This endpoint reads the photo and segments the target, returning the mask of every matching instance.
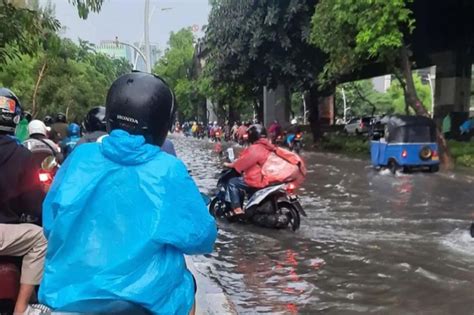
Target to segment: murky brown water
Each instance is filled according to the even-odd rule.
[[[377,313],[384,314],[474,314],[474,240],[469,235],[467,229],[474,215],[474,182],[462,174],[429,174],[419,173],[395,176],[377,173],[365,161],[329,154],[303,152],[310,173],[304,186],[299,192],[308,217],[303,220],[301,229],[296,233],[271,230],[245,225],[220,223],[220,231],[215,252],[208,257],[201,257],[207,269],[205,273],[222,287],[241,314],[306,314],[320,312],[327,314]],[[214,188],[220,171],[220,161],[212,151],[213,144],[177,136],[173,138],[179,155],[192,171],[196,182],[204,192]]]

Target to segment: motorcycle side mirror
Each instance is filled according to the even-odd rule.
[[[234,162],[235,158],[235,153],[233,148],[228,148],[227,151],[228,158],[230,163]]]
[[[54,169],[58,164],[58,163],[55,157],[53,156],[48,156],[42,161],[41,165],[41,169],[46,171],[50,171]]]
[[[206,194],[202,193],[201,192],[201,197],[202,197],[205,204],[208,205],[210,204],[211,200]]]

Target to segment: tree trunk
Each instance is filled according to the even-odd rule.
[[[229,124],[233,124],[235,122],[240,120],[240,112],[231,104],[229,104],[229,108],[228,119]]]
[[[430,117],[428,112],[423,105],[420,99],[418,98],[412,74],[412,69],[410,60],[409,55],[409,51],[407,47],[403,46],[400,51],[401,70],[402,70],[404,82],[402,82],[402,78],[397,77],[404,91],[405,101],[407,106],[406,109],[408,112],[408,105],[412,108],[416,114],[421,116]],[[454,165],[453,160],[448,147],[447,142],[439,128],[437,128],[437,140],[440,150],[440,159],[444,166],[448,169],[452,169]]]
[[[45,61],[42,66],[38,75],[38,77],[35,85],[34,92],[32,98],[32,113],[31,113],[33,118],[36,118],[37,114],[36,105],[37,94],[39,89],[40,84],[44,76],[47,66],[47,62]]]
[[[205,97],[204,99],[200,100],[199,103],[199,113],[198,120],[199,122],[203,122],[207,124],[207,105]]]
[[[309,121],[314,143],[318,143],[321,138],[321,131],[319,109],[319,98],[320,94],[317,87],[315,86],[304,93],[305,100],[307,109],[309,112]]]

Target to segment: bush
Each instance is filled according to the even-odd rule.
[[[448,145],[452,155],[455,160],[457,165],[469,167],[474,167],[474,142],[468,142],[448,141]]]
[[[324,136],[321,142],[321,148],[325,150],[339,152],[365,154],[369,154],[369,144],[367,138],[357,137],[353,137],[345,135],[330,134],[325,136]]]

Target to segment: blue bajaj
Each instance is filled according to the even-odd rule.
[[[439,164],[438,147],[436,143],[436,124],[429,118],[421,116],[403,116],[387,116],[380,121],[384,126],[384,134],[380,139],[371,141],[371,156],[372,164],[376,167],[387,167],[393,174],[400,170],[405,171],[409,171],[413,169],[426,169],[432,172],[439,171]]]

